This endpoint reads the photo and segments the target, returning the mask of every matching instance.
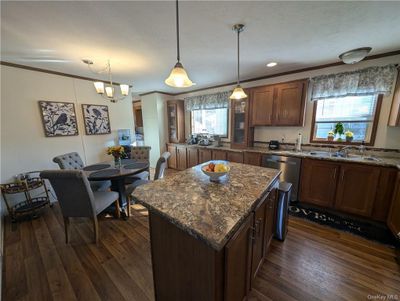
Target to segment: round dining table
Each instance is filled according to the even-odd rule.
[[[126,178],[140,173],[144,171],[149,171],[149,161],[141,161],[130,159],[122,159],[121,164],[119,168],[115,166],[114,162],[104,162],[86,166],[82,169],[90,181],[100,181],[111,180],[111,190],[119,193],[119,204],[122,211],[122,216],[125,217],[127,216],[125,210],[127,203],[126,190],[125,186]]]

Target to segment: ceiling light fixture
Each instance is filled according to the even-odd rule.
[[[233,26],[233,30],[237,32],[237,85],[233,91],[230,97],[230,99],[242,99],[247,97],[246,93],[244,91],[240,85],[240,34],[244,29],[244,25],[242,24],[236,24]]]
[[[176,19],[177,41],[177,62],[171,72],[169,76],[165,81],[166,84],[172,87],[182,88],[187,87],[191,87],[189,86],[195,85],[189,78],[183,66],[180,61],[180,56],[179,33],[179,13],[178,0],[176,0]]]
[[[86,64],[91,72],[98,74],[108,73],[109,79],[106,85],[103,81],[93,82],[97,93],[101,95],[108,100],[113,103],[122,100],[128,96],[129,92],[130,86],[126,84],[120,84],[120,90],[122,96],[118,97],[115,96],[115,90],[113,85],[110,60],[107,61],[107,66],[103,69],[98,71],[94,71],[91,66],[92,66],[94,62],[88,59],[83,59],[82,62]]]
[[[277,65],[277,63],[275,62],[271,62],[266,65],[268,67],[273,67]]]
[[[372,49],[371,47],[361,47],[363,48],[359,48],[348,51],[343,53],[339,55],[339,58],[346,64],[354,64],[359,62],[365,58],[369,53]]]

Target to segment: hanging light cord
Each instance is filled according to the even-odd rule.
[[[237,69],[237,85],[241,84],[240,83],[239,75],[240,69],[240,50],[239,43],[240,35],[240,31],[238,28],[237,33],[237,62],[238,60]]]
[[[178,0],[176,0],[176,22],[177,38],[177,61],[180,62],[180,53],[179,36],[179,15]]]

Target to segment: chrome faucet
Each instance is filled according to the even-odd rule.
[[[365,141],[362,141],[361,145],[348,145],[341,148],[340,150],[336,153],[342,157],[347,158],[348,156],[348,150],[352,148],[357,148],[359,151],[361,156],[363,156],[366,149],[365,145]]]

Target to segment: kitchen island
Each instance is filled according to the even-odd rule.
[[[208,177],[202,173],[200,165],[168,177],[137,188],[133,193],[140,203],[149,209],[150,234],[154,285],[156,300],[242,300],[247,294],[266,253],[273,234],[275,213],[276,191],[280,171],[271,169],[236,163],[230,163],[231,170],[228,175],[218,183],[210,182]]]

